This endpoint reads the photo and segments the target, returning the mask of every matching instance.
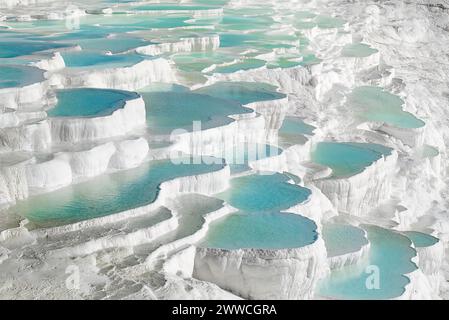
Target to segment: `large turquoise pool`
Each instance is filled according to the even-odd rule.
[[[312,160],[318,164],[332,168],[332,176],[336,178],[347,177],[357,174],[363,171],[364,169],[383,157],[390,155],[392,151],[392,149],[381,145],[368,143],[348,143],[326,142],[320,142],[312,153]]]
[[[332,271],[330,276],[320,282],[318,294],[326,298],[335,299],[389,299],[397,297],[404,293],[405,287],[410,281],[406,275],[418,268],[411,259],[416,256],[416,252],[411,246],[411,242],[407,237],[395,232],[375,226],[365,226],[371,246],[368,258],[364,261],[358,264],[345,267]],[[379,281],[372,280],[377,274]]]
[[[383,90],[381,87],[363,86],[354,89],[352,93],[348,97],[348,106],[354,109],[355,114],[361,119],[368,121],[384,122],[393,126],[410,129],[423,127],[425,123],[410,113],[403,111],[402,106],[404,105],[404,101],[399,97]]]
[[[197,90],[195,92],[219,98],[236,101],[242,104],[247,104],[255,102],[281,99],[286,97],[285,94],[277,92],[276,87],[265,83],[247,82],[219,82],[210,86],[204,87]]]
[[[225,249],[230,250],[246,248],[265,249],[276,249],[297,248],[305,246],[315,242],[317,238],[316,225],[313,221],[296,214],[276,212],[250,213],[239,212],[226,217],[212,223],[206,237],[199,245],[204,247]]]
[[[0,66],[0,89],[6,88],[19,87],[27,86],[40,81],[44,80],[44,71],[33,67],[19,66]]]
[[[231,181],[231,188],[225,192],[218,195],[218,197],[224,200],[234,207],[246,212],[279,211],[285,210],[290,208],[307,200],[312,193],[309,189],[293,184],[287,182],[291,179],[286,175],[277,173],[272,174],[258,175],[257,174],[236,178]]]
[[[323,225],[322,233],[325,243],[328,255],[328,257],[333,257],[359,251],[362,247],[368,244],[368,242],[365,236],[365,232],[360,228],[345,224],[333,223],[327,223]]]
[[[225,125],[235,121],[228,116],[232,115],[241,114],[252,112],[251,109],[245,108],[237,102],[213,97],[206,95],[192,92],[164,91],[162,92],[143,92],[142,95],[146,103],[147,111],[147,121],[150,131],[160,134],[171,134],[173,130],[180,129],[191,131],[193,130],[193,122],[201,122],[201,129],[206,129]]]
[[[98,67],[107,68],[128,67],[136,64],[144,60],[140,55],[135,54],[113,55],[109,55],[101,53],[94,51],[86,51],[74,51],[66,52],[62,54],[67,67]]]
[[[40,226],[61,225],[108,215],[147,205],[155,201],[159,191],[159,187],[161,183],[175,178],[212,172],[223,168],[223,164],[204,164],[200,161],[196,164],[192,163],[176,164],[168,160],[154,161],[143,165],[137,168],[100,176],[89,181],[74,185],[52,192],[32,197],[25,201],[19,202],[12,210]]]
[[[110,115],[116,110],[124,107],[126,101],[138,98],[138,94],[131,92],[116,90],[101,89],[83,88],[78,89],[71,89],[61,90],[57,92],[58,103],[53,109],[48,110],[48,115],[52,117],[94,117]]]
[[[407,231],[403,233],[412,241],[415,246],[415,247],[419,248],[432,246],[440,241],[439,240],[439,239],[428,234],[420,232],[412,231]]]

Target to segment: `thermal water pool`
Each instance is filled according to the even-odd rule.
[[[225,125],[235,121],[228,116],[237,114],[252,113],[251,109],[245,108],[237,102],[213,97],[206,95],[190,92],[162,91],[164,92],[142,92],[142,96],[145,101],[147,109],[147,122],[150,131],[159,134],[171,134],[173,130],[180,129],[192,131],[194,122],[201,122],[201,130]]]
[[[175,163],[169,160],[155,161],[144,164],[137,168],[103,175],[88,181],[66,187],[56,191],[31,197],[27,200],[18,202],[11,210],[25,217],[37,225],[44,226],[61,225],[108,215],[147,205],[155,201],[159,191],[159,187],[162,182],[181,177],[196,175],[217,171],[223,168],[224,164],[205,164],[200,161],[186,161],[189,159],[183,159],[184,163]]]
[[[107,68],[128,67],[136,64],[144,60],[142,56],[135,54],[113,55],[104,54],[99,52],[93,51],[81,51],[74,51],[61,53],[67,67],[72,68],[78,68],[82,67],[91,68],[99,68],[97,67]]]
[[[0,66],[0,89],[10,88],[17,87],[22,87],[36,83],[44,80],[44,71],[37,68],[25,66],[15,66],[6,65],[4,66]]]
[[[413,243],[415,247],[420,248],[425,247],[429,247],[439,242],[439,239],[428,234],[420,232],[412,231],[405,231],[407,232],[403,232]]]
[[[248,248],[263,249],[275,249],[298,248],[311,244],[316,241],[318,236],[316,230],[317,226],[313,221],[296,214],[277,212],[253,212],[249,213],[239,212],[216,221],[212,223],[206,237],[199,244],[199,246],[211,248],[216,248],[232,250]]]
[[[266,173],[268,174],[257,175],[257,174],[235,178],[231,180],[231,188],[216,196],[228,202],[232,206],[244,212],[259,212],[266,211],[270,212],[286,210],[307,200],[312,193],[309,189],[293,184],[289,183],[290,178],[284,174],[276,173]]]
[[[371,86],[363,86],[354,89],[348,97],[347,105],[351,108],[353,108],[356,116],[363,120],[368,121],[383,122],[401,128],[410,129],[423,127],[425,123],[410,113],[403,111],[402,106],[404,105],[404,101],[399,97],[383,90],[383,88]]]
[[[297,117],[286,117],[279,131],[279,139],[282,145],[288,147],[297,144],[301,145],[307,142],[307,137],[305,136],[310,136],[314,135],[314,131],[316,128],[312,126],[307,124],[301,119]]]
[[[365,236],[365,232],[361,229],[350,225],[335,223],[327,223],[323,224],[323,228],[322,233],[325,244],[327,251],[328,257],[333,257],[350,253],[359,251],[362,247],[368,244],[368,242]]]
[[[406,275],[418,268],[413,261],[412,263],[412,258],[416,256],[416,252],[411,246],[411,241],[406,237],[396,232],[385,229],[375,226],[363,226],[367,233],[371,245],[369,254],[366,260],[357,264],[344,267],[340,269],[332,270],[330,276],[320,281],[318,296],[331,299],[389,299],[398,297],[405,292],[405,287],[410,281]],[[378,277],[378,282],[373,280],[373,277]]]
[[[111,114],[118,109],[123,108],[126,102],[126,101],[136,99],[140,96],[136,93],[118,90],[83,88],[78,89],[69,89],[57,91],[57,96],[58,102],[55,107],[51,109],[47,112],[50,117],[91,117],[106,116]]]
[[[378,160],[391,154],[392,149],[378,144],[366,143],[348,143],[326,142],[317,143],[316,149],[312,153],[312,161],[318,164],[332,168],[332,178],[338,178],[347,177],[355,175],[361,172],[366,168]]]
[[[195,90],[195,92],[219,98],[236,101],[244,105],[255,102],[275,100],[286,98],[285,94],[277,92],[276,87],[265,83],[245,82],[219,82],[212,85]]]

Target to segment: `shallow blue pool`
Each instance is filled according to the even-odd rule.
[[[328,257],[333,257],[353,252],[357,252],[364,246],[368,244],[368,242],[365,236],[365,232],[361,229],[350,225],[334,223],[328,223],[323,225],[322,233],[325,243],[328,255]]]
[[[319,283],[318,295],[332,299],[391,299],[399,296],[405,291],[405,287],[410,281],[406,275],[407,274],[417,269],[415,264],[410,260],[417,255],[415,251],[411,246],[411,241],[406,237],[398,233],[375,226],[364,226],[368,234],[368,238],[371,244],[371,248],[368,258],[364,261],[358,264],[345,267],[332,271],[330,275]],[[373,280],[373,275],[378,275],[379,282]]]
[[[195,92],[219,98],[236,101],[242,104],[247,104],[255,102],[281,99],[286,97],[285,94],[277,92],[276,87],[265,83],[247,82],[219,82],[210,86],[204,87],[197,90]]]
[[[142,56],[135,54],[113,55],[109,55],[94,51],[73,51],[69,52],[62,53],[62,55],[67,67],[100,67],[107,68],[128,67],[136,64],[144,60]]]
[[[56,106],[48,111],[48,115],[52,117],[94,117],[110,115],[116,110],[124,107],[126,101],[135,99],[140,96],[136,93],[118,90],[83,88],[78,89],[70,89],[57,91],[58,102]]]
[[[276,249],[297,248],[305,246],[315,242],[317,238],[316,225],[313,221],[296,214],[276,212],[247,213],[239,212],[216,221],[212,223],[206,237],[199,245],[203,247],[225,249],[230,250],[246,248],[267,249]]]
[[[288,183],[290,179],[288,176],[278,173],[263,175],[252,175],[236,178],[231,181],[231,188],[225,192],[217,195],[234,207],[246,212],[279,211],[285,210],[290,208],[307,200],[312,193],[309,189],[296,185]]]
[[[371,86],[362,86],[354,89],[352,93],[348,97],[348,106],[354,109],[356,115],[363,120],[368,121],[384,122],[391,125],[401,128],[418,128],[423,127],[425,123],[410,113],[403,111],[404,101],[399,97],[383,90],[383,88]]]
[[[414,231],[407,231],[403,233],[413,242],[416,248],[427,247],[431,246],[439,242],[439,239],[428,234],[423,233]]]
[[[21,201],[12,209],[40,226],[59,225],[100,217],[143,206],[154,202],[159,191],[158,187],[162,182],[179,177],[201,174],[216,171],[222,168],[224,164],[194,164],[194,162],[181,164],[175,164],[168,160],[154,161],[143,165],[138,168],[100,176],[89,181],[74,185],[49,193],[32,197],[25,201]]]
[[[206,129],[225,125],[235,121],[227,116],[231,115],[249,113],[251,110],[234,101],[226,100],[213,97],[206,95],[189,92],[165,91],[163,92],[141,92],[146,103],[147,111],[147,121],[150,131],[160,134],[170,134],[173,130],[180,129],[191,131],[193,130],[193,122],[201,122],[201,129]]]
[[[392,151],[392,149],[381,145],[368,143],[349,143],[323,142],[317,145],[315,150],[312,153],[312,160],[318,164],[332,168],[332,176],[336,178],[352,176],[361,172],[367,167],[371,165],[376,161],[383,157],[390,155]]]
[[[27,86],[40,81],[44,80],[44,71],[37,68],[24,66],[9,65],[0,66],[0,89],[6,88],[19,87]]]

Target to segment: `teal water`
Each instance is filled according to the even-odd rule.
[[[407,232],[403,232],[413,243],[417,248],[428,247],[432,246],[440,241],[439,240],[439,239],[428,234],[423,233],[414,231],[405,231]]]
[[[221,99],[191,92],[142,92],[142,96],[145,101],[147,109],[147,121],[150,131],[161,134],[170,134],[173,130],[180,129],[191,131],[193,130],[193,122],[201,122],[201,129],[206,129],[225,125],[235,121],[228,115],[242,114],[251,112],[251,110],[243,107],[237,102]]]
[[[378,50],[376,49],[371,48],[369,45],[361,43],[356,43],[354,44],[349,44],[344,47],[343,48],[342,52],[342,56],[347,57],[367,57],[373,54],[378,52]]]
[[[115,55],[108,55],[94,51],[73,51],[69,52],[61,53],[68,68],[77,67],[101,67],[106,68],[128,67],[137,64],[145,59],[139,55],[135,54]]]
[[[188,5],[166,4],[153,4],[151,5],[147,5],[131,7],[133,10],[142,11],[177,11],[196,10],[207,10],[217,8],[212,6],[196,5]]]
[[[328,257],[333,257],[353,252],[359,251],[364,245],[369,244],[362,229],[350,225],[342,224],[333,224],[323,224],[322,235],[324,240],[328,255]]]
[[[231,181],[231,188],[225,192],[218,195],[218,197],[224,200],[234,207],[244,212],[280,211],[288,209],[307,200],[312,193],[309,189],[296,185],[288,183],[290,179],[288,176],[278,173],[263,175],[252,175],[236,178]]]
[[[417,269],[415,264],[410,260],[417,255],[415,251],[411,246],[411,241],[406,237],[398,233],[374,226],[363,226],[368,234],[368,239],[371,244],[370,252],[367,260],[362,263],[341,268],[342,269],[332,270],[331,275],[321,281],[318,290],[318,295],[332,299],[391,299],[399,296],[405,291],[405,287],[410,281],[405,275]],[[375,273],[379,275],[379,286],[373,286],[373,270],[380,271]],[[378,268],[377,270],[370,266],[374,266]]]
[[[381,145],[368,143],[348,143],[322,142],[317,145],[315,150],[312,153],[312,160],[318,164],[332,168],[332,176],[336,178],[346,177],[355,175],[363,171],[367,167],[371,165],[380,158],[390,155],[392,151],[392,149]]]
[[[116,110],[124,107],[126,101],[135,99],[139,97],[139,95],[135,93],[125,91],[102,89],[80,88],[82,89],[73,89],[61,90],[57,92],[58,103],[53,109],[48,110],[48,115],[52,117],[94,117],[110,115]]]
[[[280,129],[279,133],[281,134],[290,135],[313,135],[316,128],[313,126],[306,124],[302,119],[295,117],[286,117],[281,128]]]
[[[381,87],[366,86],[354,88],[352,93],[348,97],[348,106],[354,109],[357,116],[366,121],[374,121],[383,122],[401,128],[418,128],[423,127],[425,123],[410,113],[403,111],[402,107],[404,102],[401,98],[385,91]]]
[[[202,94],[224,99],[236,101],[244,105],[255,102],[281,99],[286,97],[285,94],[277,92],[276,87],[265,83],[245,82],[219,82],[212,85],[195,90],[195,92]]]
[[[37,68],[32,67],[18,66],[6,66],[0,66],[0,89],[6,88],[19,87],[27,86],[40,81],[44,80],[44,71]]]
[[[55,49],[67,47],[67,45],[65,44],[46,42],[41,41],[9,40],[4,40],[0,39],[0,58],[13,58],[21,56],[30,55],[38,52]]]
[[[192,163],[176,164],[168,160],[150,162],[137,168],[100,176],[89,181],[74,185],[53,192],[31,197],[25,201],[18,202],[13,210],[38,225],[42,226],[61,225],[108,215],[147,205],[155,201],[159,190],[158,188],[162,182],[176,178],[216,171],[222,168],[224,164],[215,164],[207,165],[200,162],[196,164]]]
[[[267,249],[275,249],[300,248],[315,242],[317,238],[316,225],[313,221],[296,214],[275,212],[277,213],[266,212],[260,213],[247,213],[239,212],[219,220],[212,223],[206,237],[199,245],[203,247],[224,249],[231,250],[246,248]]]

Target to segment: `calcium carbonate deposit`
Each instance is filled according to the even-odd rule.
[[[449,237],[448,147],[449,143],[449,2],[432,0],[391,1],[381,0],[204,0],[112,1],[0,0],[0,299],[449,299],[449,258],[445,255]]]

